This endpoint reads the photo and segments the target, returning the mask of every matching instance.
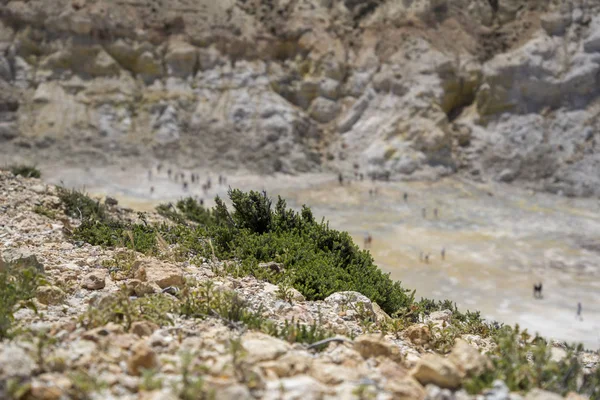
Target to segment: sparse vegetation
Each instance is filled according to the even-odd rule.
[[[26,178],[40,178],[41,176],[41,171],[34,166],[22,164],[23,165],[15,165],[10,167],[10,171],[16,176],[18,175],[22,176]]]
[[[492,338],[497,345],[493,356],[494,370],[470,379],[465,386],[470,392],[479,393],[496,379],[503,379],[512,390],[526,391],[536,387],[561,393],[575,389],[596,399],[599,375],[581,375],[582,368],[572,351],[562,362],[551,361],[547,344],[538,338],[532,341],[524,340],[524,332],[496,323],[485,322],[479,312],[460,312],[452,301],[414,300],[415,293],[408,291],[377,268],[368,252],[360,250],[346,233],[331,229],[325,221],[317,222],[306,206],[299,213],[289,209],[281,198],[274,207],[265,193],[230,190],[229,195],[234,207],[231,212],[219,197],[214,210],[206,210],[192,199],[181,200],[176,207],[163,206],[160,213],[171,220],[172,224],[132,224],[109,218],[99,210],[97,203],[73,201],[74,194],[69,195],[70,204],[81,203],[87,211],[79,213],[83,224],[75,231],[75,237],[97,245],[125,247],[148,254],[158,254],[166,246],[175,246],[178,258],[193,259],[197,257],[236,261],[223,264],[222,271],[236,276],[251,275],[279,285],[278,297],[291,302],[291,286],[310,300],[322,299],[337,291],[358,291],[378,304],[394,318],[383,322],[375,322],[365,310],[355,309],[364,331],[390,332],[399,337],[403,330],[435,311],[448,309],[452,311],[449,322],[441,327],[430,326],[432,337],[431,348],[442,353],[449,352],[457,338],[464,334],[474,334]],[[234,329],[256,329],[292,342],[314,343],[333,335],[316,322],[312,327],[290,321],[281,326],[262,317],[262,310],[252,310],[234,293],[214,290],[209,282],[199,286],[190,284],[181,292],[178,299],[155,303],[160,295],[138,300],[120,299],[108,309],[90,311],[86,320],[88,325],[98,326],[110,321],[123,323],[127,328],[135,318],[152,319],[156,316],[174,313],[191,318],[216,317]],[[259,262],[275,261],[284,267],[280,270],[259,267]],[[583,377],[582,384],[575,387],[576,379]],[[183,388],[181,397],[185,398],[187,392]],[[169,321],[154,320],[160,324]]]
[[[56,219],[56,213],[55,211],[43,206],[38,205],[34,207],[33,211],[38,214],[41,215],[45,216],[48,218],[52,219]]]
[[[31,300],[35,295],[37,287],[43,282],[43,278],[37,270],[33,268],[21,268],[15,269],[9,268],[5,271],[0,271],[0,340],[12,336],[12,327],[14,320],[14,312],[20,308],[27,307],[36,310],[35,304]]]
[[[482,389],[490,386],[495,379],[502,379],[512,391],[526,392],[534,388],[539,388],[565,395],[570,391],[576,392],[587,395],[593,400],[600,399],[600,370],[596,370],[592,375],[582,375],[582,366],[575,353],[583,350],[580,345],[577,349],[569,348],[565,357],[558,361],[551,359],[551,349],[544,339],[539,337],[531,337],[526,330],[522,332],[517,325],[515,328],[505,327],[492,337],[497,345],[491,356],[493,368],[482,375],[473,378],[465,383],[465,388],[471,393],[480,393]]]

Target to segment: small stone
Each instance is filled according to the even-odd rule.
[[[453,363],[446,359],[436,354],[427,354],[421,358],[411,373],[413,377],[423,385],[432,384],[443,388],[454,389],[458,388],[461,383],[460,373]]]
[[[46,191],[46,186],[44,185],[39,184],[37,185],[33,185],[30,189],[35,193],[40,194],[44,194]]]
[[[158,358],[156,354],[148,345],[145,341],[140,341],[134,345],[131,356],[128,361],[128,367],[130,374],[137,375],[141,374],[142,369],[153,369],[158,367],[159,363]]]
[[[49,386],[45,385],[38,381],[34,381],[31,387],[29,394],[28,399],[37,400],[58,400],[64,397],[64,394],[61,389],[55,386]]]
[[[99,290],[105,288],[105,273],[100,271],[96,271],[86,275],[81,285],[84,288],[90,290]]]
[[[148,336],[152,335],[153,332],[159,329],[158,325],[149,321],[136,321],[131,325],[130,332],[137,335],[141,337]]]
[[[260,263],[259,262],[258,267],[270,270],[271,271],[278,273],[283,272],[284,269],[283,264],[275,262],[266,262],[264,263]]]
[[[400,362],[402,361],[402,355],[398,346],[397,346],[378,335],[373,334],[369,335],[364,335],[360,336],[354,340],[354,349],[362,355],[366,359],[381,356],[387,357],[395,361]]]
[[[317,360],[312,365],[310,375],[321,382],[328,385],[336,385],[341,383],[346,380],[351,381],[358,380],[359,376],[357,369],[353,369],[327,362]]]
[[[409,341],[418,346],[423,346],[429,343],[432,339],[430,330],[428,326],[424,324],[415,324],[408,327],[403,333],[404,337],[406,337]]]
[[[127,290],[130,295],[134,295],[138,297],[143,297],[157,292],[161,289],[157,285],[153,285],[147,282],[142,282],[138,280],[134,279],[127,282],[126,285]]]
[[[63,302],[66,296],[64,291],[58,287],[54,286],[39,286],[36,291],[36,297],[40,303],[47,305],[55,305],[59,304]]]
[[[214,392],[214,398],[221,400],[249,400],[254,398],[251,394],[249,390],[246,386],[239,384],[235,384],[233,385],[227,385],[226,387],[217,389]]]
[[[111,197],[107,196],[105,200],[105,204],[109,206],[114,206],[118,205],[118,201],[115,199]]]
[[[463,340],[459,339],[456,342],[448,359],[451,362],[456,366],[460,373],[462,378],[469,376],[478,376],[487,370],[492,368],[490,361],[476,349]]]

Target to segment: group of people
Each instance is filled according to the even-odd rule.
[[[189,187],[189,183],[186,179],[186,173],[181,171],[173,173],[175,172],[169,167],[166,171],[168,179],[177,182],[181,181],[183,190],[188,191]],[[192,172],[188,176],[192,184],[200,184],[200,175],[196,173]],[[211,189],[212,185],[212,181],[209,176],[206,181],[202,185],[202,190],[206,193]],[[219,175],[218,178],[219,185],[225,185],[227,181],[226,177],[222,175]],[[157,175],[160,174],[163,169],[162,163],[156,166],[156,171]],[[153,176],[153,171],[151,168],[148,172],[148,180],[152,182]],[[151,185],[150,192],[152,195],[155,191],[155,187]]]

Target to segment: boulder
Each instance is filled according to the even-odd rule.
[[[433,384],[442,388],[455,389],[459,387],[461,383],[461,376],[459,371],[453,363],[446,359],[436,354],[427,354],[421,358],[411,372],[412,376],[423,385]]]
[[[492,368],[491,363],[487,357],[483,355],[476,349],[463,340],[459,339],[456,342],[448,358],[448,360],[454,364],[460,373],[461,377],[464,378],[468,376],[475,376],[479,375],[485,371]]]
[[[32,372],[36,369],[36,364],[35,362],[24,349],[13,343],[5,342],[0,345],[0,380],[4,380],[13,377],[21,377],[26,378],[32,376]]]
[[[570,13],[561,13],[558,12],[554,13],[547,14],[541,17],[540,22],[542,27],[548,35],[555,36],[560,36],[564,35],[567,29],[570,25],[572,21]]]
[[[345,316],[351,318],[370,318],[374,321],[377,320],[377,316],[374,310],[373,305],[370,299],[358,292],[350,291],[346,291],[344,292],[336,292],[327,297],[324,301],[333,307],[334,311],[338,313],[344,313]]]
[[[158,285],[162,289],[171,286],[182,287],[184,283],[183,273],[182,269],[172,264],[152,259],[147,259],[143,260],[137,260],[132,267],[135,276],[137,271],[143,268],[145,270],[146,280],[149,283]]]

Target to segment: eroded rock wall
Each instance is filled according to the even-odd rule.
[[[0,2],[0,141],[4,158],[14,155],[85,163],[127,158],[166,159],[186,165],[219,168],[247,168],[261,173],[330,170],[355,171],[386,179],[430,179],[463,171],[471,177],[525,182],[542,189],[576,195],[600,195],[596,138],[600,63],[600,5],[593,1],[441,0],[245,0],[143,1],[40,0]]]

